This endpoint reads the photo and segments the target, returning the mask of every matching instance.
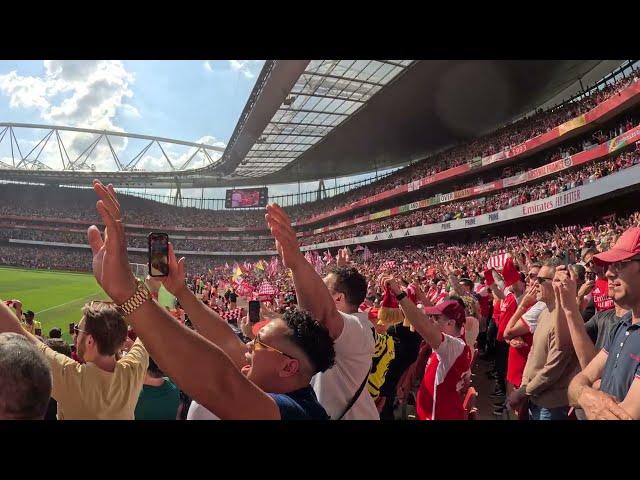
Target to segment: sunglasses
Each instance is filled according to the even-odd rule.
[[[626,260],[622,261],[614,262],[608,265],[608,268],[612,268],[617,271],[619,271],[625,267],[628,264],[635,261],[640,261],[640,258],[633,258]]]
[[[536,279],[537,283],[540,285],[541,285],[547,281],[549,281],[553,280],[553,278],[545,277],[541,277],[537,276]]]
[[[73,328],[74,334],[77,335],[81,332],[86,334],[88,332],[79,328],[76,324]]]
[[[296,358],[292,356],[283,352],[282,351],[264,343],[260,338],[259,334],[257,335],[256,335],[253,342],[254,342],[254,349],[256,350],[260,350],[262,349],[270,351],[276,352],[286,357],[291,359],[295,359]]]

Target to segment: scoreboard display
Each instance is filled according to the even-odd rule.
[[[225,208],[231,209],[236,208],[266,207],[268,200],[268,188],[237,189],[229,189],[226,191]]]

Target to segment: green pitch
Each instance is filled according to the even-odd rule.
[[[69,333],[69,324],[73,322],[78,323],[81,317],[81,309],[84,304],[92,300],[109,300],[107,296],[98,285],[93,275],[88,274],[39,270],[29,270],[4,267],[0,267],[0,299],[4,300],[17,299],[23,303],[23,311],[30,310],[36,312],[35,319],[42,324],[43,333],[46,337],[51,329],[57,327],[61,329],[65,340],[72,342]],[[160,302],[164,305],[172,305],[173,297],[162,288],[160,292]]]

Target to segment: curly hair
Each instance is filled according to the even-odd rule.
[[[335,355],[334,342],[325,326],[316,321],[309,312],[296,309],[292,309],[284,313],[283,318],[289,329],[287,337],[305,353],[309,359],[311,363],[315,373],[323,372],[331,368],[335,362]]]
[[[365,299],[367,292],[367,280],[355,267],[337,267],[328,272],[336,277],[334,288],[335,292],[343,293],[347,302],[353,306],[359,306]]]

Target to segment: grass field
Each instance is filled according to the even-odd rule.
[[[88,274],[39,270],[29,270],[14,268],[0,267],[0,300],[19,299],[23,304],[23,311],[31,310],[36,313],[35,319],[41,323],[44,336],[48,334],[49,330],[57,326],[63,331],[63,336],[67,341],[71,341],[68,325],[72,322],[78,322],[81,317],[81,309],[84,304],[92,300],[108,300],[107,296],[97,284],[93,275]],[[171,305],[173,300],[172,296],[162,288],[160,292],[160,302],[164,305]]]

